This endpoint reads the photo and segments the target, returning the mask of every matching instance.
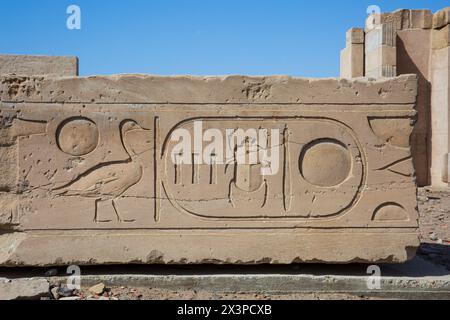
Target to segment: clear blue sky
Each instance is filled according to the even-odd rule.
[[[296,76],[326,77],[339,75],[339,52],[345,44],[345,31],[352,26],[363,26],[367,6],[374,4],[380,6],[383,11],[392,11],[399,8],[427,8],[434,11],[450,5],[450,1],[388,0],[384,1],[348,0],[165,0],[30,0],[12,1],[0,0],[0,53],[12,54],[75,55],[80,58],[80,75],[128,73],[215,75],[236,74],[262,75],[285,74]],[[82,30],[72,32],[66,28],[66,8],[72,4],[80,5],[82,12]]]

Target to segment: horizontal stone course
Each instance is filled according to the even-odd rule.
[[[37,75],[61,77],[68,76],[78,76],[78,58],[74,57],[50,56],[11,55],[0,55],[0,75],[11,74],[26,76],[37,76]]]
[[[121,75],[121,76],[51,79],[40,77],[0,77],[0,101],[6,102],[67,103],[126,103],[161,104],[166,103],[181,104],[206,104],[210,103],[223,104],[346,104],[377,103],[414,103],[417,92],[416,83],[417,79],[416,75],[407,75],[394,79],[379,80],[373,79],[368,81],[364,79],[349,80],[292,78],[287,76],[259,77],[228,76],[224,77],[192,77],[188,76],[166,77],[139,75]]]

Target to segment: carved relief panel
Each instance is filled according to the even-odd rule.
[[[411,255],[404,248],[415,247],[417,223],[416,188],[409,140],[415,122],[413,78],[401,78],[378,83],[356,82],[349,87],[336,80],[315,81],[268,79],[266,86],[238,79],[204,80],[168,78],[130,79],[117,83],[109,79],[90,80],[74,79],[40,84],[41,93],[15,101],[13,97],[3,98],[0,107],[1,166],[5,173],[0,180],[0,225],[18,235],[25,234],[24,252],[47,238],[47,234],[61,234],[87,248],[89,242],[109,248],[112,260],[92,248],[95,261],[118,263],[133,261],[175,263],[179,262],[260,261],[259,251],[249,252],[236,247],[250,239],[253,247],[274,257],[274,261],[352,261],[354,254],[346,245],[358,243],[358,261],[384,261],[393,256],[403,261]],[[51,264],[60,257],[65,261],[91,261],[81,253],[67,253],[63,250],[69,243],[61,244],[50,258],[35,260]],[[371,253],[360,239],[369,239],[369,243],[385,241],[384,247],[402,251],[386,256],[391,251],[380,248]],[[103,88],[101,102],[91,97],[90,88]],[[23,256],[7,257],[17,262],[31,261],[29,252]],[[71,96],[53,97],[49,92],[71,92]],[[235,242],[235,251],[228,251],[222,243]],[[385,94],[384,87],[397,88],[397,94]],[[128,96],[115,96],[118,89],[123,87]],[[163,259],[152,247],[170,256]],[[319,254],[314,255],[306,248],[317,248]],[[180,254],[193,248],[191,257]],[[147,87],[150,93],[134,93]],[[229,93],[222,98],[221,88]],[[378,100],[380,91],[385,100]]]

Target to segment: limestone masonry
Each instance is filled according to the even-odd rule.
[[[282,77],[160,77],[137,75],[80,78],[51,76],[2,75],[0,82],[0,266],[153,263],[220,263],[243,264],[307,262],[345,263],[356,262],[402,262],[413,257],[418,246],[416,188],[410,140],[416,117],[417,75],[406,75],[390,79],[317,80]],[[175,132],[195,133],[196,123],[202,123],[202,133],[210,128],[219,136],[227,137],[227,130],[266,130],[275,136],[257,144],[257,152],[265,146],[280,163],[277,171],[267,175],[260,173],[266,163],[174,163],[172,158],[177,142],[172,139]],[[245,154],[249,157],[248,139],[244,139]],[[196,149],[188,157],[196,158]]]

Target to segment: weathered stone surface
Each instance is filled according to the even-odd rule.
[[[26,279],[10,279],[0,278],[0,300],[25,300],[38,299],[45,296],[49,295],[49,284],[47,280],[43,279],[32,279],[34,278]]]
[[[368,17],[366,21],[364,76],[370,78],[391,77],[404,74],[417,74],[419,78],[419,84],[417,102],[417,121],[411,140],[417,182],[419,186],[448,187],[450,182],[450,148],[448,107],[450,103],[449,82],[449,57],[448,53],[450,46],[450,6],[432,14],[431,10],[408,10],[402,9],[391,13],[373,14]],[[348,47],[341,52],[341,75],[351,75],[351,68],[360,57],[355,54],[352,59],[351,51]]]
[[[450,7],[447,7],[435,13],[433,17],[433,28],[438,29],[442,28],[449,24],[450,24]]]
[[[375,69],[380,66],[396,66],[396,61],[397,51],[396,47],[389,46],[385,45],[382,45],[372,52],[368,52],[366,58],[368,69],[371,70]]]
[[[417,228],[416,189],[409,140],[416,114],[417,76],[406,76],[382,80],[317,80],[282,77],[158,77],[138,75],[103,77],[49,79],[36,77],[4,77],[0,79],[0,131],[2,155],[1,172],[14,172],[2,181],[0,204],[1,212],[0,265],[39,265],[150,263],[226,263],[245,264],[307,262],[402,262],[412,257],[418,244]],[[215,156],[228,147],[226,139],[215,149],[208,148],[213,140],[238,134],[239,130],[265,130],[271,135],[253,136],[244,132],[227,162],[173,163],[177,156],[198,159],[199,155]],[[201,144],[186,142],[191,151],[178,152],[176,134],[182,132],[203,137]],[[257,151],[271,153],[270,161],[259,156],[255,164],[248,159]],[[243,147],[244,163],[237,162],[239,147]]]
[[[346,36],[346,47],[341,51],[340,66],[340,77],[350,79],[364,76],[364,50],[365,34],[363,29],[357,28],[352,28],[347,31]]]
[[[433,13],[429,10],[410,10],[410,23],[409,28],[412,29],[431,29],[433,25]]]
[[[340,77],[348,79],[360,77],[364,77],[364,44],[352,44],[348,47],[347,47],[341,51],[340,70]]]
[[[386,24],[390,24],[395,31],[413,29],[431,29],[433,25],[433,13],[429,10],[418,10],[400,9],[390,13],[384,13],[375,16],[375,21],[377,21],[379,25]]]
[[[90,288],[89,287],[89,292],[94,293],[92,294],[100,295],[104,293],[106,287],[105,284],[101,283],[95,285]]]
[[[394,31],[410,28],[410,18],[411,14],[410,10],[406,9],[400,9],[393,12],[387,13],[379,13],[373,14],[368,16],[366,20],[366,27],[365,31],[368,32],[372,30],[373,28],[377,28],[383,25],[390,25]]]
[[[431,52],[430,48],[432,29],[410,29],[398,31],[397,46],[397,74],[417,74],[419,79],[417,102],[416,110],[418,111],[417,121],[411,139],[413,158],[417,182],[419,186],[428,186],[430,182],[429,175],[430,162],[429,157],[432,148],[431,139],[432,138],[430,125],[431,119],[431,78],[430,71]]]
[[[346,42],[347,46],[351,45],[352,44],[364,44],[365,39],[364,41],[365,35],[364,30],[361,28],[352,28],[348,30],[346,34]]]
[[[202,78],[186,76],[166,77],[139,75],[117,75],[119,76],[53,79],[41,77],[0,77],[0,101],[7,102],[54,103],[98,103],[153,104],[247,104],[252,103],[271,104],[357,104],[369,101],[390,104],[411,104],[415,103],[416,81],[410,77],[403,77],[397,81],[369,81],[370,87],[366,81],[361,79],[350,82],[343,80],[339,82],[334,79],[313,79],[291,78],[286,76],[264,77],[247,77],[239,76],[217,77],[206,77]],[[13,116],[3,118],[7,125]],[[381,102],[378,90],[384,91]],[[17,130],[27,130],[21,128]]]
[[[449,121],[450,99],[450,47],[440,49],[432,50],[432,54],[430,71],[433,85],[433,89],[431,92],[431,102],[433,107],[431,111],[433,146],[431,156],[431,178],[432,186],[439,187],[448,187],[450,180],[450,140]]]
[[[443,28],[438,30],[433,30],[432,35],[432,48],[433,50],[437,50],[449,47],[450,45],[450,25],[448,25]]]
[[[25,76],[41,75],[50,76],[78,76],[78,59],[75,57],[47,56],[12,55],[0,55],[0,75],[13,74]]]
[[[396,46],[397,32],[392,23],[386,23],[380,25],[366,33],[365,50],[365,76],[373,78],[388,77],[392,77],[396,76],[397,57],[396,54],[397,50]]]
[[[395,47],[396,45],[396,39],[397,31],[393,28],[391,24],[384,24],[366,33],[365,44],[366,52],[371,52],[377,50],[381,46],[385,45]]]

